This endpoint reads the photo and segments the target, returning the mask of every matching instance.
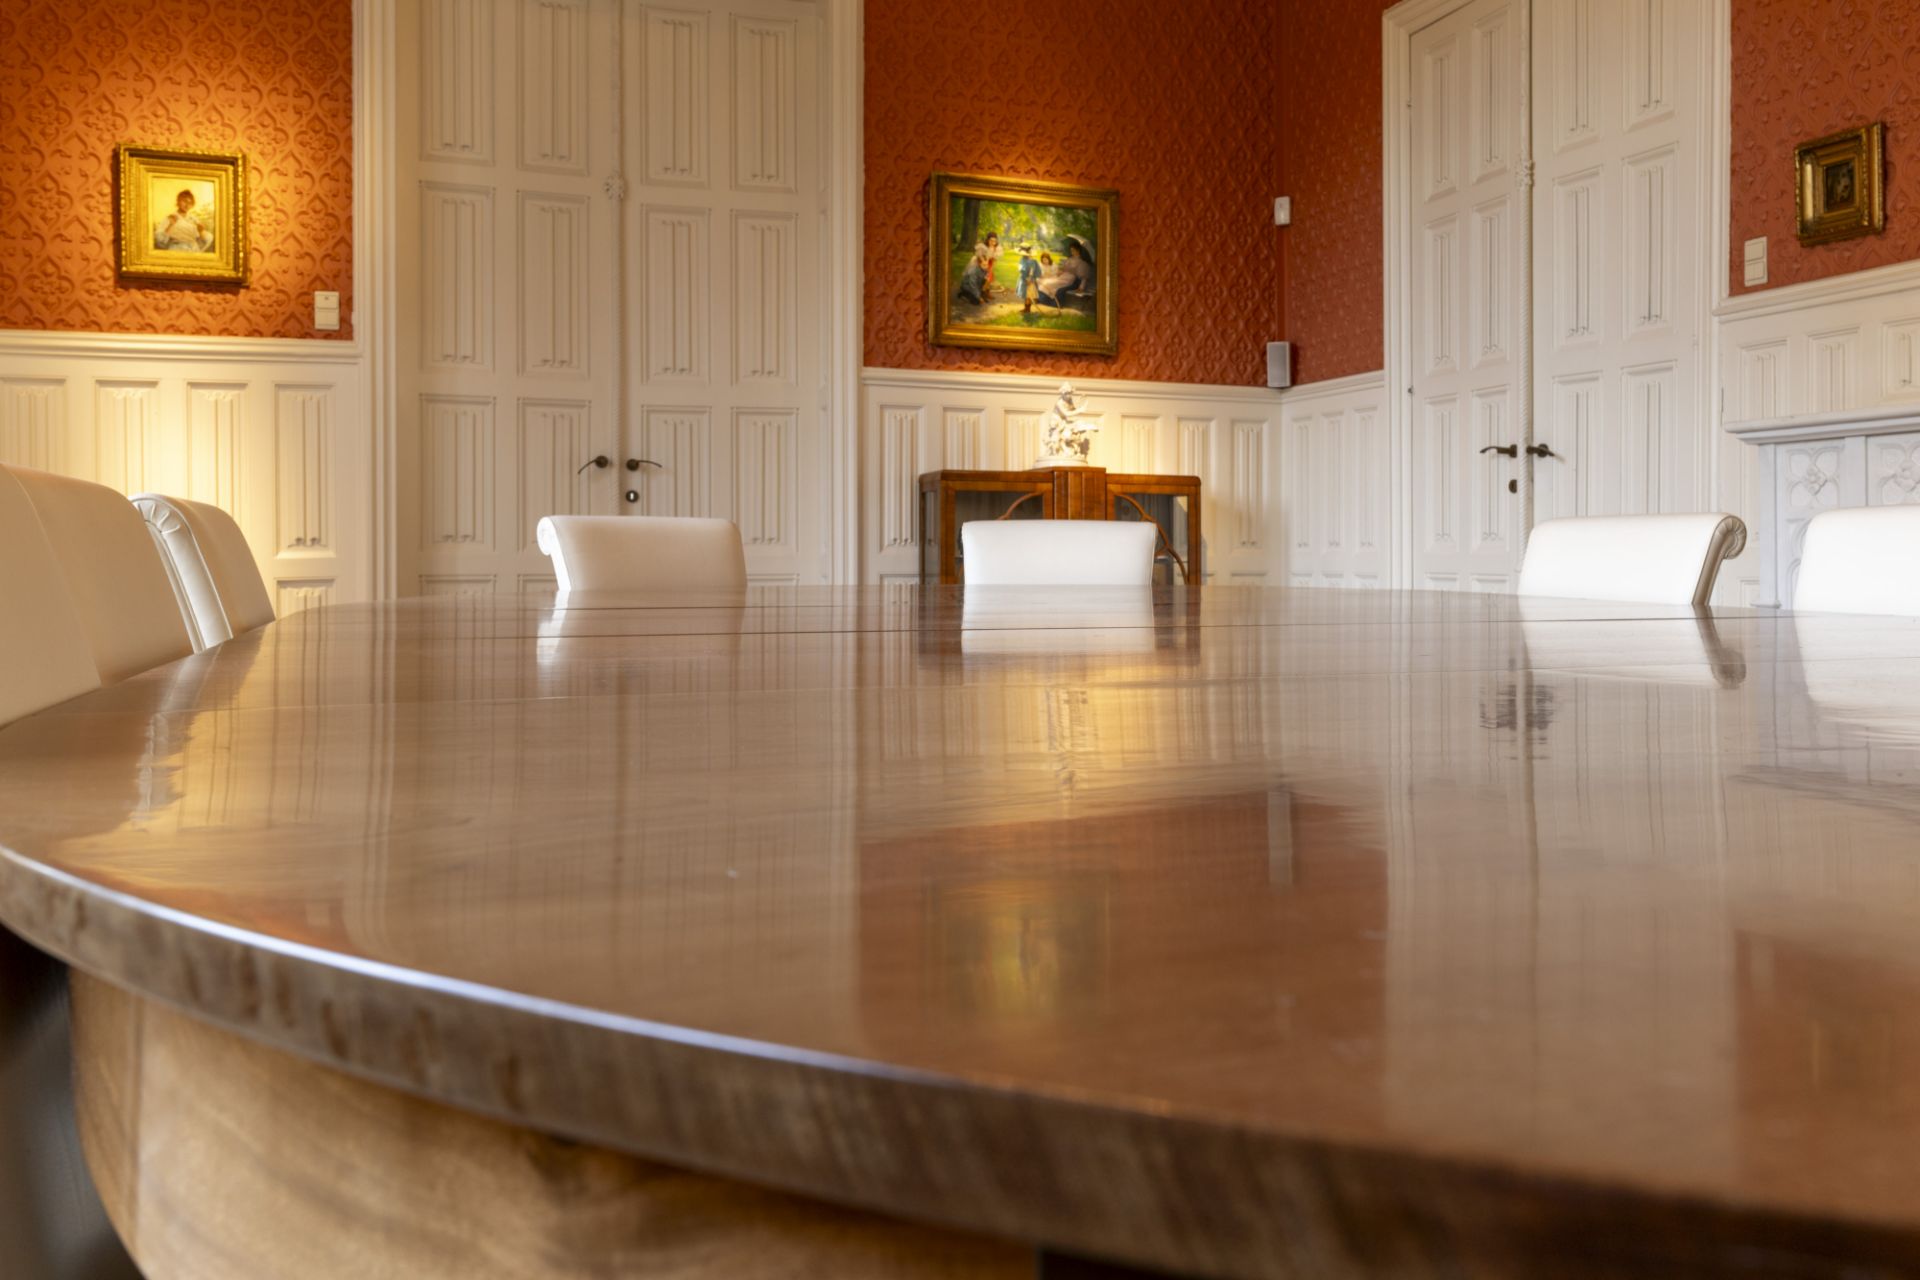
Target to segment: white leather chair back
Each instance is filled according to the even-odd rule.
[[[1153,524],[1138,521],[1064,520],[970,521],[961,527],[963,579],[969,586],[1019,585],[1151,586],[1157,530]]]
[[[1796,611],[1856,613],[1920,617],[1920,514],[1920,508],[1893,506],[1825,511],[1812,518],[1807,527],[1791,607]]]
[[[91,646],[60,564],[23,487],[10,470],[0,466],[0,725],[100,686],[101,681],[91,656]]]
[[[1738,555],[1745,545],[1745,525],[1735,516],[1717,513],[1568,518],[1546,521],[1534,527],[1519,575],[1518,595],[1700,606],[1709,601],[1721,563]]]
[[[700,518],[622,516],[548,516],[536,524],[536,545],[552,559],[560,591],[629,591],[715,587],[744,589],[748,581],[739,529],[729,520]]]
[[[0,929],[0,1112],[0,1228],[5,1274],[63,1280],[137,1280],[139,1273],[117,1242],[85,1166],[73,1103],[65,966]],[[0,465],[0,725],[100,687],[101,681],[65,570],[16,471]]]
[[[273,621],[276,616],[264,582],[237,522],[225,511],[209,504],[150,493],[135,495],[131,503],[144,518],[166,566],[195,650],[201,650]]]
[[[192,647],[167,571],[141,517],[124,496],[105,486],[22,468],[9,469],[29,499],[64,574],[101,681],[110,684],[192,653]]]

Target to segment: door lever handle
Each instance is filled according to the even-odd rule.
[[[610,459],[603,454],[591,458],[577,469],[576,474],[582,473],[590,467],[604,469],[610,466]]]
[[[660,468],[664,465],[650,459],[638,458],[627,458],[625,462],[625,468],[630,472],[639,470],[642,465]]]
[[[1549,445],[1542,443],[1537,443],[1527,447],[1527,453],[1538,458],[1561,458]]]
[[[1478,451],[1482,454],[1494,453],[1513,458],[1518,458],[1519,447],[1515,444],[1500,446],[1491,445],[1483,447]]]

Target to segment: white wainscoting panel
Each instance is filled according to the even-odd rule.
[[[0,462],[92,479],[127,493],[152,490],[211,503],[235,515],[280,612],[370,596],[372,584],[371,441],[349,409],[363,397],[362,352],[351,342],[0,331]]]
[[[1716,310],[1723,433],[1719,442],[1722,501],[1752,527],[1748,553],[1728,568],[1739,576],[1738,603],[1789,604],[1806,523],[1818,511],[1835,507],[1912,502],[1913,456],[1910,448],[1920,397],[1920,262],[1904,264],[1735,297]]]
[[[1285,554],[1286,582],[1292,585],[1379,588],[1393,586],[1394,521],[1391,454],[1382,373],[1367,374],[1292,388],[1281,395],[1280,461],[1277,470],[1280,525]]]
[[[1285,538],[1273,495],[1283,493],[1280,436],[1282,397],[1266,388],[1076,379],[1070,380],[1101,420],[1091,461],[1112,471],[1199,475],[1203,485],[1203,571],[1208,582],[1283,585],[1287,582]],[[918,580],[918,476],[938,469],[1015,470],[1027,468],[1042,449],[1042,420],[1060,388],[1060,378],[871,368],[864,371],[861,446],[864,466],[863,580],[890,585]]]

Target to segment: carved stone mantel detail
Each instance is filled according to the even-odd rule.
[[[1791,605],[1807,523],[1822,511],[1863,506],[1920,505],[1920,407],[1905,405],[1732,423],[1725,430],[1760,449],[1761,511],[1754,539],[1761,555],[1762,604]]]

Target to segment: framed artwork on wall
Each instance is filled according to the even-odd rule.
[[[1883,183],[1883,124],[1878,122],[1806,142],[1795,149],[1797,230],[1800,243],[1808,245],[1831,242],[1883,231],[1885,226]]]
[[[1116,299],[1117,191],[1042,181],[935,173],[929,185],[929,341],[935,345],[1110,355],[1117,351]]]
[[[118,274],[126,278],[246,284],[248,276],[246,233],[246,163],[244,154],[153,148],[123,144],[116,148]]]

